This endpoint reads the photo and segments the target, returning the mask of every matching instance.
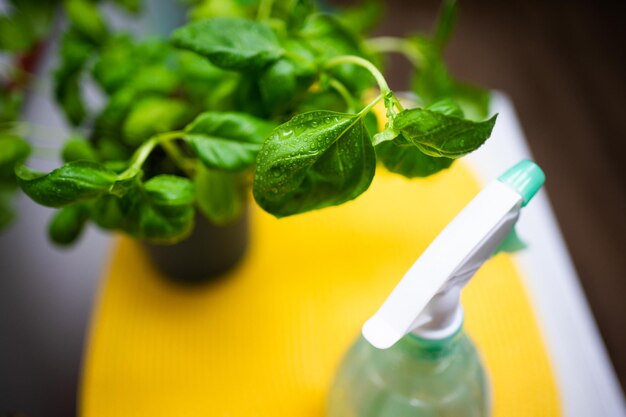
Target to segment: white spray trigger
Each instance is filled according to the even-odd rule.
[[[462,326],[463,314],[460,304],[460,292],[475,273],[498,248],[511,232],[519,216],[521,207],[526,204],[542,185],[545,178],[540,168],[530,161],[522,161],[486,187],[461,211],[433,241],[409,270],[376,313],[364,325],[362,331],[364,337],[374,346],[381,349],[389,348],[408,333],[412,332],[423,338],[440,340],[454,335]],[[514,178],[515,183],[508,182],[507,178]],[[524,187],[517,187],[518,182]]]

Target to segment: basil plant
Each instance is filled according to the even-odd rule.
[[[168,39],[136,40],[111,28],[100,12],[100,3],[87,0],[68,0],[63,4],[69,23],[59,47],[59,65],[54,74],[56,100],[77,132],[89,132],[88,137],[72,136],[61,151],[65,164],[49,173],[36,172],[23,163],[29,151],[13,133],[1,137],[0,173],[8,178],[13,167],[20,188],[38,204],[59,208],[49,225],[52,240],[63,245],[75,240],[86,222],[153,242],[174,243],[186,238],[193,229],[196,210],[217,226],[229,224],[242,215],[250,187],[258,206],[278,218],[350,202],[369,188],[378,165],[408,178],[425,177],[447,168],[457,159],[480,147],[490,136],[496,117],[487,118],[489,96],[485,91],[457,81],[447,70],[442,55],[453,28],[457,8],[454,1],[444,1],[436,28],[431,35],[371,38],[367,35],[381,11],[378,3],[370,2],[331,13],[308,0],[213,1],[189,0],[189,22],[174,31]],[[411,103],[399,100],[379,69],[386,53],[402,53],[414,66]],[[84,104],[82,84],[89,77],[106,96],[105,105],[97,111]],[[132,9],[138,7],[135,1],[117,1]]]

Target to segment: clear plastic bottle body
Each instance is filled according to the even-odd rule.
[[[354,344],[344,359],[330,392],[328,403],[328,417],[487,417],[489,413],[489,394],[486,376],[475,347],[466,335],[461,332],[448,340],[433,342],[410,335],[406,336],[392,348],[385,350],[376,349],[361,337]]]

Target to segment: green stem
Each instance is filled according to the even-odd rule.
[[[396,107],[400,112],[404,110],[404,108],[401,103],[395,95],[392,98],[391,96],[391,100]]]
[[[369,61],[360,57],[351,55],[346,55],[344,56],[339,56],[331,59],[327,62],[325,67],[328,68],[339,65],[344,64],[351,64],[359,66],[369,71],[375,79],[380,89],[382,94],[385,95],[391,91],[384,77],[377,67]]]
[[[141,145],[135,152],[131,160],[130,166],[125,171],[118,175],[118,181],[129,179],[138,174],[143,164],[150,154],[156,145],[179,138],[183,135],[183,131],[172,131],[163,133],[153,136]]]
[[[359,118],[361,118],[365,116],[368,112],[372,110],[372,108],[376,106],[384,97],[381,93],[371,102],[358,113]]]
[[[406,39],[393,37],[378,37],[369,39],[366,42],[366,46],[374,52],[383,53],[399,53],[405,56],[410,63],[415,67],[420,67],[423,57],[419,50],[411,42]]]
[[[259,6],[257,12],[257,19],[258,21],[267,20],[271,16],[271,12],[273,4],[273,0],[260,0]]]
[[[346,102],[347,108],[347,113],[351,113],[355,111],[354,104],[354,100],[352,96],[346,87],[342,83],[335,79],[331,79],[329,82],[330,87],[332,87],[342,98]]]

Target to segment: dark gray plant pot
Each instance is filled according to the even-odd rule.
[[[214,281],[236,265],[243,257],[247,249],[249,237],[249,218],[247,207],[240,218],[232,224],[224,226],[217,226],[209,222],[203,215],[196,213],[195,228],[189,238],[175,245],[160,245],[143,243],[152,261],[167,278],[177,283],[193,285]]]

